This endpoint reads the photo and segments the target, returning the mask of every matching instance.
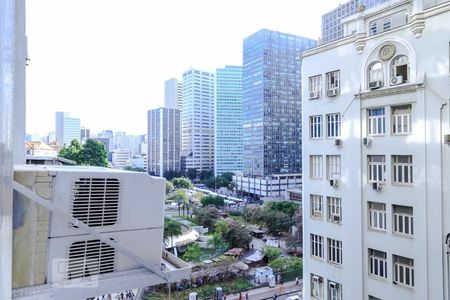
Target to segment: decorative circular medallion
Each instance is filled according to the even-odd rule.
[[[394,45],[390,43],[381,47],[380,51],[379,52],[379,57],[380,59],[385,61],[390,59],[395,55],[396,49]]]

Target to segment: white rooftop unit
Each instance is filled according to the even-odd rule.
[[[24,165],[15,167],[14,180],[50,202],[59,210],[69,214],[99,232],[103,238],[112,240],[152,265],[159,267],[161,263],[161,251],[163,240],[163,225],[165,189],[165,179],[151,177],[144,173],[93,167],[59,166],[42,166]],[[142,268],[141,264],[99,239],[88,234],[61,214],[54,213],[16,192],[14,202],[13,289],[55,283],[114,272],[121,272]]]

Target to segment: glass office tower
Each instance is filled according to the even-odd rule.
[[[216,177],[226,172],[242,171],[242,72],[242,66],[226,66],[216,70],[216,89],[215,112],[215,155],[214,160],[215,166],[214,168]]]
[[[263,29],[244,39],[243,49],[243,166],[244,176],[263,176],[282,173],[301,173],[301,93],[300,56],[302,51],[315,46],[317,41],[289,34]]]

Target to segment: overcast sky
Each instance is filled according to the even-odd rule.
[[[163,106],[164,82],[167,78],[180,77],[182,72],[190,66],[212,71],[225,65],[242,64],[242,42],[245,37],[263,28],[285,32],[316,39],[320,36],[322,14],[338,6],[339,0],[319,0],[315,1],[299,0],[27,0],[27,13],[28,56],[31,60],[27,69],[27,133],[37,133],[43,135],[55,130],[55,111],[66,111],[82,118],[80,124],[96,132],[106,129],[125,131],[130,134],[145,134],[147,125],[147,110]]]

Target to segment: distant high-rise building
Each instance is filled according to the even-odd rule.
[[[177,78],[172,78],[165,81],[165,94],[164,107],[169,108],[176,108],[180,110],[181,111],[182,110],[183,88],[182,82],[179,82]]]
[[[182,117],[182,150],[186,155],[186,170],[191,169],[195,169],[199,172],[205,170],[213,170],[214,166],[214,108],[215,86],[215,74],[192,68],[183,73],[183,106]]]
[[[321,43],[326,43],[342,38],[344,34],[343,29],[343,25],[340,23],[343,19],[357,13],[360,6],[364,4],[365,10],[391,0],[351,0],[343,4],[340,4],[338,7],[323,15],[322,16],[322,34]]]
[[[80,141],[80,118],[71,117],[69,113],[65,112],[56,112],[55,115],[56,123],[55,128],[56,126],[56,140],[59,147],[65,146],[69,146],[71,144],[72,140],[76,140]]]
[[[104,143],[106,148],[105,148],[108,154],[108,161],[112,162],[112,152],[114,149],[114,135],[113,130],[104,130],[97,134],[97,136],[98,138],[103,139],[107,139],[108,143],[108,144],[107,148],[106,145],[103,140],[103,144]]]
[[[148,172],[151,174],[162,177],[166,171],[180,171],[180,153],[181,149],[180,124],[180,112],[178,109],[168,108],[159,108],[148,111],[148,154],[147,158],[148,164]]]
[[[132,153],[131,149],[116,149],[112,154],[112,163],[114,167],[118,169],[122,169],[127,166],[128,166],[132,157]]]
[[[316,45],[316,41],[290,34],[263,29],[248,37],[244,41],[243,62],[244,60],[243,81],[243,170],[245,174],[252,176],[262,176],[280,173],[297,173],[301,171],[301,82],[299,57],[302,51]]]
[[[82,143],[86,141],[86,140],[90,138],[90,129],[88,128],[82,127],[80,130],[80,140]]]
[[[226,172],[242,171],[242,76],[243,71],[242,66],[226,66],[216,70],[216,88],[215,111],[215,141],[214,148],[215,152],[214,159],[214,171],[216,176],[220,175]]]
[[[240,189],[259,196],[282,196],[286,188],[298,188],[301,178],[301,104],[301,91],[300,56],[302,51],[315,46],[317,41],[289,34],[263,29],[244,39],[243,53],[243,174],[237,174],[233,179]],[[261,178],[271,178],[266,184],[262,187]],[[292,174],[288,176],[271,176],[277,174]],[[259,189],[254,188],[259,184]],[[245,183],[245,187],[240,185]]]

